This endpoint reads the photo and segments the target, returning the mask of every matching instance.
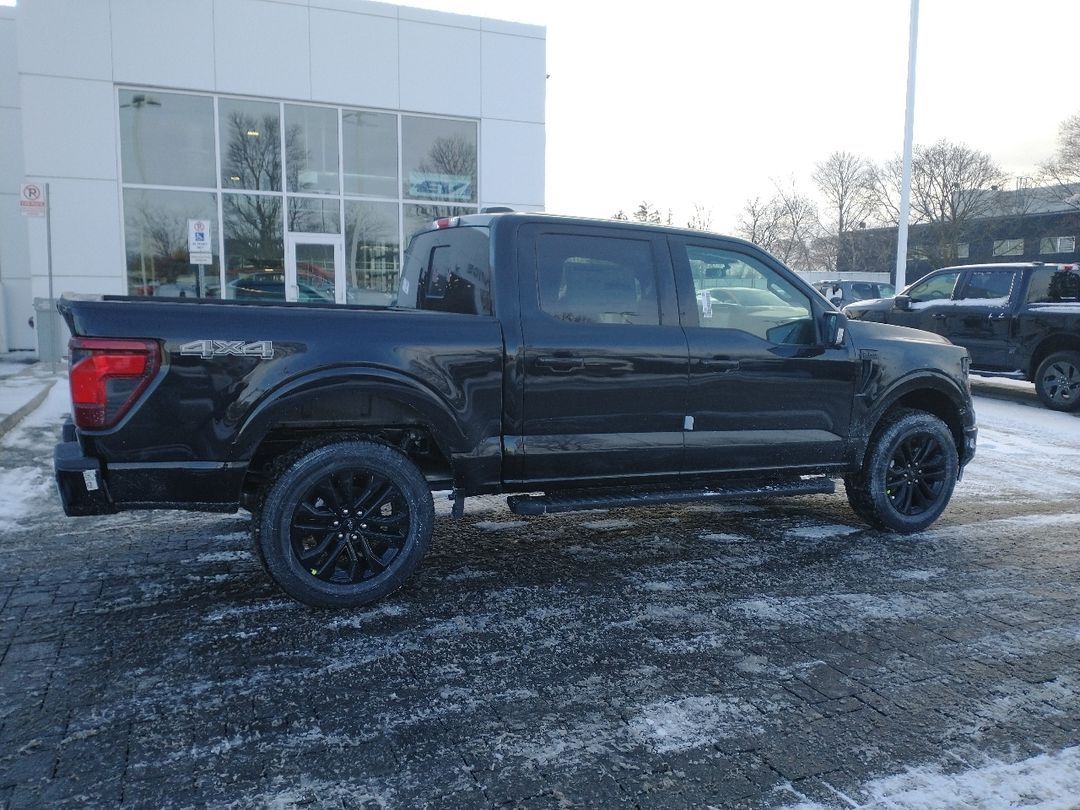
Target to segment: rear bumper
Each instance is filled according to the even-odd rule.
[[[123,510],[148,509],[173,509],[215,512],[236,512],[240,505],[239,496],[248,465],[218,462],[161,462],[112,464],[104,467],[99,459],[84,454],[73,427],[65,425],[62,442],[54,447],[54,476],[65,514],[69,516],[80,516],[110,514]]]
[[[69,516],[79,516],[109,514],[118,511],[109,494],[102,474],[100,462],[83,454],[77,441],[64,441],[54,447],[54,474],[58,490],[65,514]]]

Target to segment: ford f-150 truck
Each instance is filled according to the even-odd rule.
[[[991,376],[1007,376],[1034,382],[1037,395],[1048,408],[1069,412],[1080,408],[1080,274],[1076,265],[1029,263],[1002,263],[996,264],[949,267],[929,273],[893,298],[853,303],[842,310],[850,318],[912,327],[938,333],[970,352],[973,373]]]
[[[465,496],[502,492],[518,514],[684,501],[831,492],[840,477],[855,513],[874,527],[900,532],[921,531],[942,513],[977,441],[964,350],[926,332],[880,324],[851,322],[781,263],[750,243],[701,232],[534,214],[496,213],[440,220],[413,239],[406,254],[396,306],[381,308],[310,303],[65,298],[58,305],[72,332],[70,382],[74,413],[55,452],[55,474],[67,515],[93,515],[128,509],[251,510],[256,553],[271,577],[292,597],[313,606],[352,606],[371,602],[398,588],[415,568],[429,545],[434,521],[432,491],[450,490],[459,517]]]

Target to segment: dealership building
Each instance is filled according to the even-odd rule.
[[[66,341],[66,330],[49,339],[49,291],[62,292],[357,303],[390,302],[408,238],[433,219],[498,207],[540,211],[544,205],[545,30],[539,27],[356,0],[20,0],[15,7],[0,7],[0,350],[36,349],[46,357]]]

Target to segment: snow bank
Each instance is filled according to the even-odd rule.
[[[838,802],[833,806],[857,808],[861,810],[921,810],[932,807],[977,808],[981,810],[1003,810],[1007,808],[1026,807],[1044,810],[1075,810],[1080,796],[1080,747],[1071,747],[1052,754],[1043,754],[1015,763],[990,761],[980,767],[958,773],[944,773],[939,766],[923,766],[909,769],[903,773],[870,781],[860,788],[860,796],[848,796],[838,793]],[[785,810],[828,810],[830,806],[809,800],[788,806]]]

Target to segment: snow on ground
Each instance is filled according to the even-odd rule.
[[[956,489],[956,496],[984,495],[1003,498],[1012,496],[1047,497],[1075,497],[1080,490],[1080,421],[1073,415],[1038,408],[1018,407],[1015,403],[975,396],[975,410],[980,430],[976,455]]]
[[[861,787],[862,796],[847,796],[837,792],[837,802],[828,805],[807,800],[788,806],[784,810],[830,810],[834,807],[857,808],[861,810],[923,810],[927,808],[969,808],[981,810],[1004,810],[1021,807],[1049,810],[1075,810],[1080,804],[1080,747],[1070,747],[1054,753],[1040,755],[1015,763],[990,761],[975,769],[948,774],[939,766],[929,765],[912,768],[900,774],[872,780]]]
[[[28,517],[34,510],[35,503],[53,490],[53,479],[40,469],[27,467],[18,467],[7,469],[0,468],[0,493],[4,494],[0,500],[0,530],[12,528],[22,519]]]

